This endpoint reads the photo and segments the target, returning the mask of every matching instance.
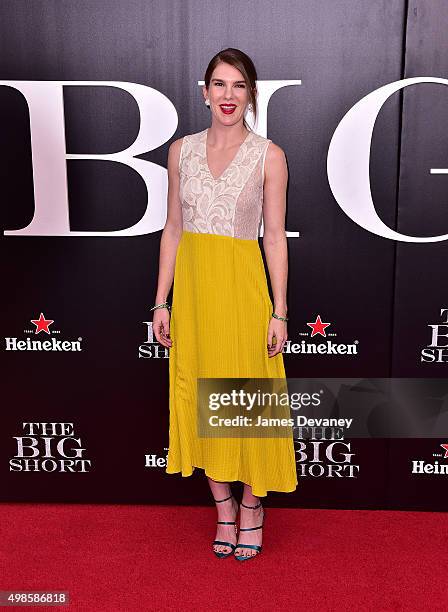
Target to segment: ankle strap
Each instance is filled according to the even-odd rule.
[[[229,500],[227,499],[231,499],[233,496],[233,494],[230,495],[230,496],[226,498],[221,500],[217,500],[215,499],[213,500],[217,503],[219,503]]]
[[[255,506],[249,506],[245,505],[242,501],[241,504],[241,505],[246,508],[253,509],[255,509],[261,506],[261,502],[260,502]]]

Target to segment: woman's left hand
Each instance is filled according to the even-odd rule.
[[[268,328],[268,335],[267,340],[268,356],[272,357],[281,352],[282,351],[287,339],[287,323],[283,321],[279,320],[272,316]]]

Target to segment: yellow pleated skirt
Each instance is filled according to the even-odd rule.
[[[171,344],[169,359],[169,445],[166,472],[190,476],[195,468],[202,468],[211,479],[224,482],[239,481],[250,485],[255,496],[265,496],[268,491],[293,492],[298,485],[292,430],[290,436],[278,437],[198,437],[197,378],[286,378],[282,352],[269,359],[267,349],[267,333],[272,311],[272,302],[269,295],[265,269],[258,241],[213,234],[188,232],[184,230],[179,243],[176,256],[170,326]]]

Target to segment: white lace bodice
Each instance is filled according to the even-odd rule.
[[[216,180],[212,175],[207,164],[206,147],[207,129],[200,132],[184,136],[182,144],[179,163],[180,183],[179,193],[182,205],[183,227],[184,231],[224,235],[246,239],[258,239],[262,211],[263,195],[264,163],[266,153],[270,140],[250,131],[233,159],[221,175]]]

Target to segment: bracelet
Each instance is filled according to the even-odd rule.
[[[166,302],[153,306],[154,307],[150,308],[150,311],[160,308],[167,308],[170,312],[170,307],[168,302]]]
[[[275,318],[282,321],[287,321],[288,319],[288,317],[282,317],[278,315],[274,312],[273,311],[272,316]]]

